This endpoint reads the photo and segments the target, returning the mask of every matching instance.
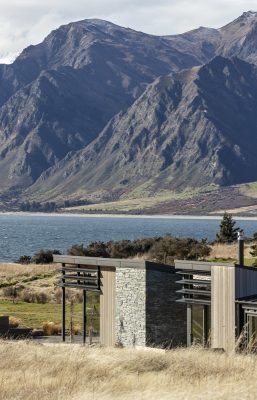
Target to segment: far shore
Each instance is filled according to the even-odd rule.
[[[125,218],[129,219],[133,218],[138,219],[177,219],[186,220],[184,219],[193,220],[222,220],[222,215],[218,216],[208,215],[204,216],[188,215],[150,215],[124,214],[93,214],[87,213],[89,214],[79,213],[58,213],[26,212],[0,212],[0,216],[19,216],[24,217],[28,216],[39,217],[63,217],[86,218]],[[240,216],[234,215],[233,218],[237,220],[257,221],[257,216]]]

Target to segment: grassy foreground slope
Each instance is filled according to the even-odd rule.
[[[22,399],[37,400],[98,400],[102,399],[109,400],[113,399],[132,400],[138,399],[151,400],[202,400],[245,400],[257,399],[257,357],[250,355],[235,355],[229,356],[200,349],[179,349],[167,352],[117,349],[93,348],[83,348],[79,345],[41,345],[23,342],[15,343],[0,342],[0,369],[1,383],[0,400]]]

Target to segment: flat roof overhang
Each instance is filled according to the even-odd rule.
[[[141,261],[130,259],[118,259],[110,258],[90,257],[80,256],[58,255],[53,255],[53,262],[56,263],[72,265],[76,266],[77,265],[81,265],[89,267],[95,266],[96,267],[102,267],[125,268],[144,269],[151,270],[155,270],[160,272],[171,273],[175,273],[175,267],[170,265],[149,261],[145,260]]]

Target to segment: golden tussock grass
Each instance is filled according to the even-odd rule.
[[[237,259],[238,255],[238,245],[237,243],[229,244],[220,244],[218,243],[210,247],[212,248],[211,253],[209,258],[211,259],[218,258],[226,259],[228,258]],[[250,254],[252,244],[245,244],[245,257],[249,258],[253,257]]]
[[[19,327],[20,324],[21,326],[21,320],[15,317],[11,316],[9,316],[9,325],[11,328],[15,328]]]
[[[1,263],[0,266],[0,278],[13,277],[11,278],[15,277],[27,275],[45,274],[53,272],[57,270],[57,269],[61,267],[57,264],[45,264],[47,265],[34,264],[24,265],[12,263]]]
[[[167,352],[129,350],[125,349],[83,348],[79,345],[45,345],[28,342],[11,343],[0,342],[0,400],[16,400],[20,399],[37,400],[95,400],[99,399],[146,400],[216,400],[220,399],[229,400],[253,400],[257,398],[257,357],[253,355],[235,355],[229,356],[195,348],[189,349],[179,349]]]
[[[43,323],[42,327],[44,334],[49,336],[53,335],[57,335],[61,333],[61,325],[50,321],[48,321]]]

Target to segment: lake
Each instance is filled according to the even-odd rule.
[[[18,215],[0,214],[0,261],[5,261],[10,262],[17,259],[22,255],[31,255],[41,249],[57,249],[64,252],[74,244],[88,244],[94,241],[103,241],[160,236],[169,234],[180,237],[192,237],[198,239],[206,238],[213,241],[219,228],[220,219],[195,219],[184,217],[175,218],[157,217],[153,218],[149,217],[117,217],[107,216],[103,217],[91,216],[72,216]],[[257,232],[257,220],[238,220],[238,226],[244,230],[247,236]]]

